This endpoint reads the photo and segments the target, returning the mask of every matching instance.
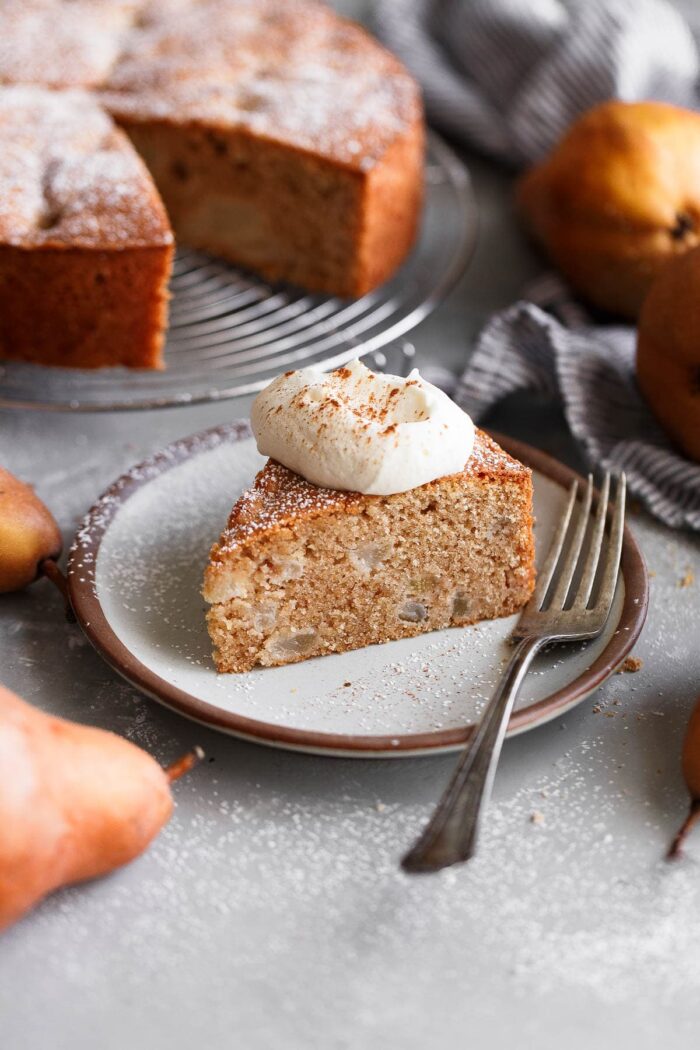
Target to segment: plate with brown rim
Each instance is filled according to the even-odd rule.
[[[459,749],[467,740],[507,658],[509,635],[517,617],[458,627],[279,668],[261,668],[245,674],[218,674],[213,666],[200,586],[210,547],[218,537],[235,500],[262,464],[247,422],[239,421],[196,434],[168,446],[120,477],[90,510],[73,543],[68,568],[70,595],[77,618],[90,641],[113,668],[137,688],[176,712],[221,731],[271,746],[348,757],[398,757]],[[642,555],[628,527],[625,532],[621,578],[610,617],[602,635],[587,644],[556,648],[539,656],[523,687],[510,723],[510,735],[530,729],[564,713],[597,689],[628,655],[643,626],[648,602],[648,579]],[[574,472],[542,452],[500,435],[493,435],[506,450],[533,469],[537,558],[546,550]]]

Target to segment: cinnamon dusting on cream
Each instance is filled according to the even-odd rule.
[[[472,420],[439,389],[424,381],[415,369],[407,379],[374,373],[356,361],[327,375],[314,367],[278,377],[256,398],[252,411],[252,423],[259,450],[318,486],[373,495],[389,495],[415,488],[439,477],[460,472],[470,456],[475,436]]]

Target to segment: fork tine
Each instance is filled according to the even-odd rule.
[[[578,490],[578,483],[574,480],[570,486],[568,504],[558,526],[547,553],[542,569],[538,572],[536,586],[527,608],[535,610],[539,610],[545,597],[555,570],[559,560],[569,525]]]
[[[557,610],[563,608],[569,591],[579,558],[589,519],[592,499],[593,481],[592,475],[589,473],[582,505],[577,520],[573,538],[570,546],[552,598],[548,608]]]
[[[610,472],[605,472],[600,494],[589,548],[584,568],[584,572],[576,595],[573,607],[580,610],[587,607],[599,562],[604,535],[610,488]]]
[[[618,481],[608,547],[599,595],[595,607],[598,611],[610,608],[615,592],[618,577],[624,530],[626,494],[626,474],[620,473]]]

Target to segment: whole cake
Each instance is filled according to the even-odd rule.
[[[271,280],[280,279],[338,296],[360,296],[390,276],[407,254],[415,235],[422,197],[423,121],[418,87],[400,63],[359,27],[343,19],[315,0],[65,0],[6,0],[0,7],[0,85],[30,84],[61,93],[70,88],[86,88],[127,134],[150,170],[178,239],[251,268]],[[0,153],[21,151],[31,163],[32,146],[14,123],[0,126]],[[149,350],[162,337],[163,315],[133,354],[145,368],[159,362]],[[55,352],[50,363],[106,364],[117,361],[92,359],[78,344],[67,357]],[[28,264],[43,236],[27,223],[23,258]],[[22,346],[3,333],[0,348],[2,356],[27,356]],[[43,342],[33,338],[35,326],[47,323],[28,314],[26,344]],[[10,108],[16,97],[0,86],[3,110]],[[41,174],[44,154],[37,143],[35,165]],[[50,152],[60,162],[60,130]],[[85,167],[89,173],[91,144],[84,142]],[[53,257],[47,255],[41,277],[51,283],[47,268]],[[42,311],[42,296],[36,295],[35,310]],[[30,359],[49,359],[36,349]],[[10,180],[10,201],[17,188]],[[8,244],[0,228],[0,245]]]
[[[243,672],[257,665],[273,666],[513,613],[526,603],[535,585],[531,473],[481,431],[475,431],[468,417],[442,393],[413,373],[408,380],[375,375],[357,363],[326,376],[312,369],[284,375],[259,395],[252,414],[260,452],[274,454],[235,505],[206,570],[203,594],[209,604],[208,623],[218,671]]]

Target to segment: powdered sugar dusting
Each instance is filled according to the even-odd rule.
[[[307,481],[275,461],[268,461],[264,469],[257,475],[254,488],[244,491],[234,507],[220,542],[219,552],[233,551],[252,536],[291,523],[298,518],[322,514],[343,508],[349,512],[360,508],[363,498],[360,494],[319,487]]]
[[[399,63],[358,27],[339,19],[331,10],[313,0],[234,0],[209,0],[196,4],[159,0],[146,4],[139,25],[131,35],[106,85],[104,98],[114,113],[125,117],[204,121],[213,126],[231,126],[317,152],[354,167],[368,168],[381,156],[388,145],[421,116],[417,86]]]
[[[117,247],[171,243],[172,236],[161,204],[145,168],[124,135],[115,128],[109,116],[88,95],[80,91],[55,92],[33,87],[0,87],[0,241],[23,247],[77,246],[90,247]]]
[[[28,0],[11,0],[0,10],[0,82],[100,88],[106,107],[123,120],[201,121],[213,128],[236,128],[315,152],[361,170],[368,170],[398,136],[421,119],[418,87],[400,63],[360,28],[341,19],[317,0],[118,0]]]
[[[118,57],[124,33],[131,25],[142,0],[19,0],[3,0],[0,10],[0,83],[36,83],[55,88],[96,86],[102,83]]]

